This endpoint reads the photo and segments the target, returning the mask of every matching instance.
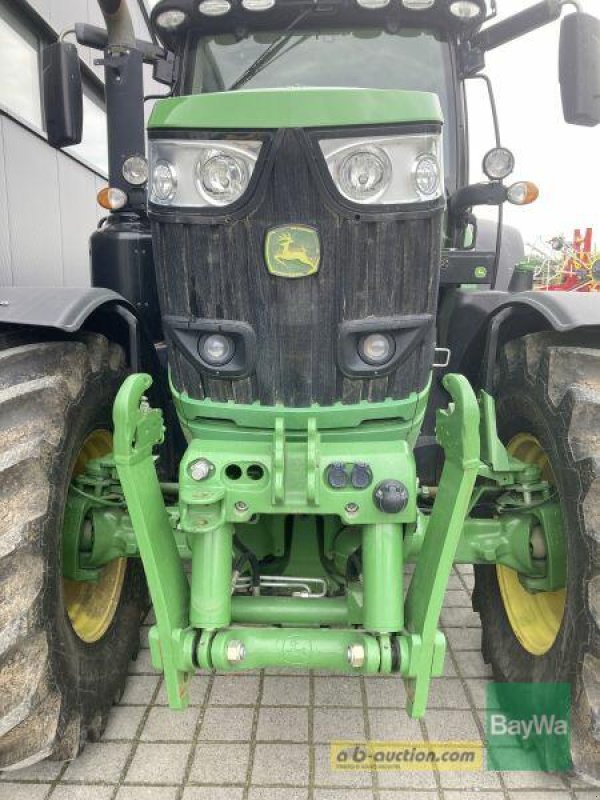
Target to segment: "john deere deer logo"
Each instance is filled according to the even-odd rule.
[[[287,278],[300,278],[315,274],[319,268],[321,257],[319,236],[317,230],[309,226],[295,225],[272,228],[267,234],[265,244],[265,259],[269,272],[274,275]]]

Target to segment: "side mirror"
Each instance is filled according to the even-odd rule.
[[[600,124],[600,20],[590,14],[579,12],[566,16],[562,22],[560,42],[560,81],[564,116],[567,123],[584,126],[593,127]]]
[[[76,45],[60,41],[45,48],[42,54],[44,113],[49,144],[56,149],[81,143],[83,130],[83,92],[79,58]]]

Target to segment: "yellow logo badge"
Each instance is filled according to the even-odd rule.
[[[267,267],[270,273],[279,277],[290,278],[301,278],[317,273],[320,265],[321,257],[321,246],[318,231],[313,227],[301,225],[278,226],[267,232],[265,243],[265,259]]]

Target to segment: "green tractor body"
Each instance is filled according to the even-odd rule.
[[[600,752],[587,749],[594,711],[588,676],[600,674],[595,632],[571,642],[569,621],[584,608],[589,632],[594,629],[594,602],[569,594],[597,575],[587,539],[571,567],[572,538],[596,530],[591,478],[582,465],[597,456],[580,431],[598,421],[594,386],[600,313],[589,301],[494,290],[503,268],[500,221],[496,249],[475,246],[473,206],[530,200],[531,184],[504,185],[510,154],[498,147],[487,165],[491,183],[468,186],[463,81],[481,71],[485,51],[560,16],[561,3],[545,2],[508,21],[481,28],[488,10],[483,2],[379,3],[278,3],[263,12],[217,0],[163,0],[151,17],[166,49],[132,40],[124,5],[105,2],[112,216],[91,241],[96,290],[60,301],[55,325],[34,319],[18,290],[2,317],[7,390],[16,391],[11,364],[32,345],[31,326],[42,325],[46,344],[59,331],[58,375],[70,387],[67,361],[80,353],[82,334],[113,342],[133,374],[120,381],[111,414],[79,431],[71,405],[65,406],[65,435],[77,436],[61,456],[63,489],[52,522],[60,527],[63,589],[55,592],[81,658],[121,631],[119,613],[134,567],[141,563],[157,621],[149,633],[153,665],[164,674],[170,707],[185,708],[190,677],[197,669],[230,672],[268,668],[314,669],[365,675],[397,673],[407,684],[408,712],[415,718],[425,714],[431,678],[443,675],[446,644],[439,617],[453,564],[477,565],[475,602],[484,622],[484,648],[499,680],[570,682],[574,688],[574,762],[580,771],[599,775]],[[31,738],[25,717],[6,726],[0,757],[5,767],[48,755],[72,757],[65,719],[77,718],[87,737],[107,708],[70,697],[50,650],[47,685],[62,698],[62,712],[43,747]],[[579,12],[567,18],[561,58],[567,120],[593,125],[600,121],[593,81],[600,59],[583,30],[600,29],[596,20]],[[172,72],[172,98],[157,100],[148,125],[149,155],[147,196],[140,152],[139,82],[144,59]],[[94,380],[119,375],[112,349],[100,368],[92,347],[82,392],[92,404]],[[494,641],[493,607],[505,622]],[[516,654],[512,673],[498,650]],[[81,28],[80,41],[91,42],[93,32]],[[130,115],[130,128],[119,122],[119,112]],[[573,662],[558,658],[571,647]]]

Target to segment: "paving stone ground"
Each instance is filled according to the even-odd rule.
[[[482,739],[486,684],[490,681],[490,671],[481,658],[479,619],[471,610],[472,569],[460,566],[451,577],[442,620],[449,644],[446,677],[434,682],[429,709],[423,721],[410,720],[403,709],[405,698],[402,681],[389,677],[338,677],[320,673],[302,674],[273,670],[247,675],[198,675],[193,680],[190,709],[182,713],[169,711],[161,679],[153,672],[147,647],[147,626],[143,633],[143,649],[131,668],[127,688],[120,704],[114,708],[102,741],[88,746],[73,764],[44,762],[30,769],[0,774],[0,800],[244,800],[568,800],[600,800],[600,791],[563,778],[539,773],[345,773],[330,770],[328,743],[333,739],[415,740]]]

